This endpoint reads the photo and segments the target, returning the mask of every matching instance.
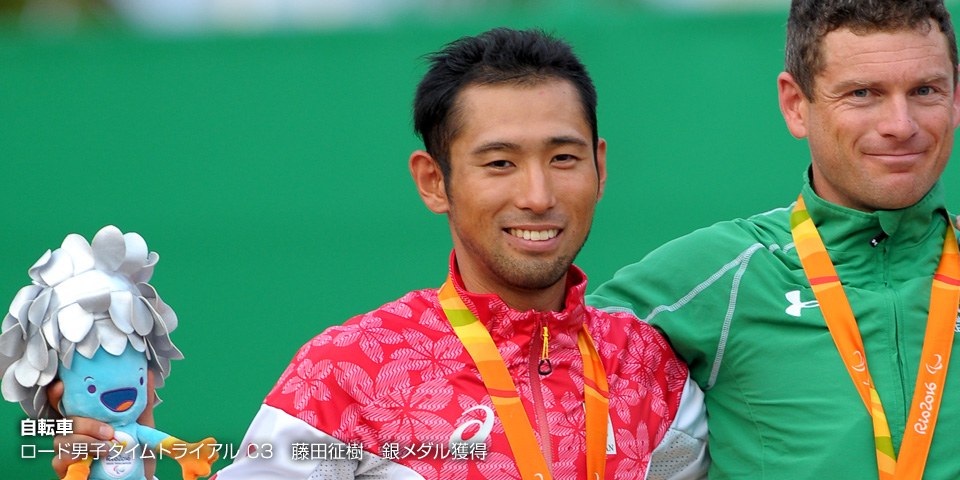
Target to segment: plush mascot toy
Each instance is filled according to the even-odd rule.
[[[69,467],[66,479],[144,480],[143,456],[170,457],[179,460],[185,480],[192,480],[209,474],[217,454],[213,437],[197,443],[188,443],[155,429],[135,423],[148,403],[148,371],[152,371],[158,389],[169,372],[171,359],[183,358],[168,336],[177,327],[177,317],[148,283],[159,257],[155,252],[149,252],[145,241],[136,233],[123,234],[115,226],[107,226],[97,233],[91,244],[77,234],[68,235],[58,250],[46,252],[28,272],[34,284],[22,288],[15,297],[0,329],[0,370],[3,374],[0,390],[6,400],[20,403],[28,415],[35,418],[56,418],[61,415],[89,417],[109,423],[116,431],[109,451],[98,452],[96,461],[92,455]],[[64,392],[57,411],[50,407],[46,387],[57,378],[63,381]]]

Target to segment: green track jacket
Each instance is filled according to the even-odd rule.
[[[639,262],[622,269],[588,298],[588,303],[610,311],[629,311],[661,330],[681,358],[688,362],[693,377],[705,391],[709,428],[709,450],[713,460],[710,479],[878,479],[872,421],[843,364],[794,249],[789,220],[792,205],[744,219],[718,223],[668,243]],[[933,277],[937,267],[948,222],[942,186],[938,183],[920,202],[906,209],[868,214],[832,204],[816,196],[808,182],[802,189],[806,205],[826,245],[855,314],[865,346],[868,365],[884,406],[896,451],[900,448],[917,377]],[[960,480],[960,351],[956,351],[946,382],[942,404],[924,479]],[[883,232],[888,236],[875,247],[869,242]]]

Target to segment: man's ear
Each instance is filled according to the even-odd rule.
[[[953,128],[957,129],[960,124],[960,81],[955,82],[953,95],[954,95],[952,104],[953,110]],[[960,66],[958,66],[958,76],[960,76]]]
[[[599,138],[598,141],[596,156],[596,164],[598,176],[598,185],[597,202],[602,198],[605,189],[605,185],[607,177],[606,160],[606,150],[607,144],[604,138]]]
[[[428,208],[435,213],[442,214],[449,212],[449,201],[447,197],[445,183],[442,172],[436,160],[427,152],[423,150],[416,150],[411,155],[409,161],[409,168],[421,199]]]
[[[808,132],[807,122],[809,101],[792,75],[786,72],[781,72],[777,78],[777,82],[780,108],[790,133],[796,138],[801,139],[806,137]]]

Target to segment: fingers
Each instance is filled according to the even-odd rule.
[[[147,375],[147,397],[146,405],[143,412],[140,416],[137,421],[138,424],[154,428],[155,424],[153,412],[154,403],[156,398],[154,387],[154,374],[153,370],[148,370]]]
[[[73,421],[73,434],[54,437],[54,449],[55,453],[52,465],[58,477],[62,478],[66,475],[68,466],[83,460],[82,456],[71,453],[84,450],[73,446],[73,444],[87,444],[86,451],[91,452],[109,450],[110,446],[104,442],[110,440],[114,434],[113,428],[107,424],[93,419],[82,417],[66,417]],[[144,411],[138,419],[140,425],[154,427],[153,405],[155,397],[154,384],[154,374],[152,370],[148,370],[147,400]],[[60,414],[59,406],[63,393],[63,385],[61,381],[55,381],[49,386],[47,392],[50,403],[56,411]],[[144,465],[147,478],[152,478],[155,470],[155,458],[144,458]]]
[[[49,385],[47,392],[49,402],[54,410],[61,415],[60,408],[60,403],[64,390],[63,382],[60,380],[56,380]]]
[[[70,465],[82,461],[84,456],[71,453],[84,451],[72,446],[76,444],[87,444],[86,452],[106,451],[110,448],[104,444],[113,437],[114,431],[110,425],[93,419],[82,417],[66,417],[72,421],[73,434],[56,436],[54,440],[54,456],[52,465],[58,477],[64,477]]]

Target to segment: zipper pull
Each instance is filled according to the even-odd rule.
[[[885,231],[881,231],[880,233],[871,239],[869,243],[873,247],[877,247],[884,239],[888,238],[888,236]]]
[[[546,326],[542,326],[542,332],[543,342],[541,354],[541,358],[538,365],[538,373],[541,375],[546,375],[552,372],[552,365],[549,359],[548,352],[548,339],[549,341],[548,329]]]

